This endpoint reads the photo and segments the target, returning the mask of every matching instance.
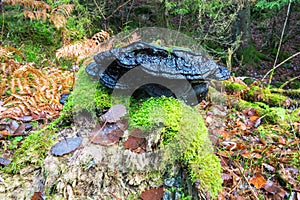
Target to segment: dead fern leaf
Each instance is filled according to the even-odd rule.
[[[63,4],[65,5],[61,5],[52,10],[51,14],[50,15],[50,21],[53,22],[54,26],[58,29],[63,27],[66,23],[67,19],[70,15],[74,9],[74,4]]]
[[[23,59],[25,58],[23,54],[17,49],[13,47],[9,46],[3,47],[0,44],[0,58],[4,60],[7,60],[13,57],[14,53],[15,54],[19,55]]]
[[[105,40],[109,39],[110,36],[108,32],[102,30],[102,31],[99,32],[92,36],[92,39],[88,39],[81,41],[76,42],[69,45],[67,45],[61,48],[56,51],[56,58],[68,58],[76,60],[77,63],[89,57],[94,54],[95,51],[105,51],[109,49],[104,45],[103,46]]]
[[[50,21],[54,24],[55,28],[60,29],[58,28],[62,28],[65,25],[67,20],[65,16],[59,13],[53,13],[55,14],[51,14],[50,17]]]
[[[52,10],[52,13],[59,13],[67,17],[71,15],[70,14],[73,12],[75,5],[73,4],[64,4],[62,5],[61,5]]]
[[[12,60],[8,60],[0,65],[0,80],[2,80],[0,86],[0,98],[3,99],[3,107],[8,108],[0,113],[0,119],[7,118],[19,119],[30,114],[35,119],[57,117],[62,109],[62,105],[58,102],[63,91],[68,93],[73,85],[73,74],[70,72],[65,72],[56,68],[44,68],[43,70],[34,68],[33,63],[26,63],[22,64]],[[6,94],[8,90],[10,93]]]

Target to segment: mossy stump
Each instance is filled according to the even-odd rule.
[[[190,197],[185,199],[199,199],[200,194],[209,193],[212,198],[216,198],[222,189],[221,169],[220,162],[215,154],[203,120],[197,110],[176,99],[163,97],[159,98],[151,98],[143,102],[137,101],[133,102],[128,109],[128,116],[129,126],[119,143],[111,146],[102,146],[91,143],[88,138],[98,119],[96,113],[96,107],[102,111],[112,106],[110,92],[88,77],[83,67],[78,73],[76,84],[59,120],[70,120],[74,122],[68,129],[72,131],[66,137],[75,137],[79,135],[83,138],[82,147],[74,152],[62,157],[56,157],[47,152],[46,158],[42,157],[40,170],[33,172],[40,174],[35,178],[31,172],[25,176],[32,176],[32,181],[36,180],[40,183],[38,187],[49,199],[83,199],[92,198],[109,199],[113,198],[126,199],[137,199],[143,191],[164,186],[164,180],[168,177],[176,177],[182,169],[190,183],[187,187],[192,187],[193,191],[189,188],[184,193]],[[143,153],[136,153],[124,148],[124,142],[128,137],[130,130],[138,127],[148,134],[146,138],[148,142],[152,141],[157,147]],[[20,181],[14,189],[21,192],[16,193],[7,190],[3,196],[8,197],[6,192],[11,192],[10,197],[21,199],[30,198],[36,189],[27,190],[22,187],[24,181]],[[56,130],[54,141],[64,140],[63,130],[57,128],[49,130],[44,128],[45,132]]]

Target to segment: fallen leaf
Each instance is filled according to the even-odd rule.
[[[124,148],[132,150],[133,152],[140,153],[144,152],[146,149],[146,140],[147,139],[143,138],[136,137],[129,135],[128,139],[124,142]]]
[[[259,118],[259,112],[254,108],[252,108],[248,110],[247,115],[250,116],[258,116]]]
[[[82,142],[82,138],[81,137],[78,137],[74,138],[67,138],[57,143],[53,146],[52,146],[51,150],[51,154],[55,156],[62,156],[66,154],[70,153],[74,151],[80,146]]]
[[[0,158],[0,166],[5,166],[9,164],[10,164],[11,161],[3,158],[1,156]]]
[[[10,120],[9,125],[7,128],[7,129],[10,133],[11,134],[12,134],[17,130],[19,126],[18,122],[14,120]]]
[[[240,121],[237,121],[237,126],[242,130],[246,130],[247,128],[246,124]]]
[[[33,117],[31,116],[23,116],[19,119],[23,122],[29,122],[33,120]]]
[[[249,183],[254,185],[257,189],[261,189],[267,182],[264,177],[260,174],[259,173],[254,176],[255,177],[250,178]]]
[[[6,130],[1,130],[0,133],[0,138],[3,137],[8,137],[6,136],[10,135],[8,131]]]
[[[295,176],[296,178],[298,174],[298,170],[295,168],[284,168],[283,164],[282,166],[281,164],[281,168],[278,172],[280,175],[281,180],[293,186],[294,188],[297,187],[297,182],[294,178]]]
[[[26,123],[25,126],[25,131],[28,131],[32,129],[33,127],[33,125],[32,124]]]
[[[163,187],[159,187],[161,188],[147,190],[143,192],[140,196],[141,199],[144,200],[161,200],[163,197],[164,191]]]
[[[261,165],[265,167],[264,168],[268,170],[270,172],[274,172],[275,170],[276,169],[272,166],[268,164],[264,163]]]
[[[247,159],[254,158],[259,158],[257,159],[262,158],[262,155],[257,153],[243,152],[241,155],[245,158],[249,158]]]
[[[233,178],[231,174],[222,173],[223,185],[223,186],[228,187],[232,186],[233,182]]]
[[[21,136],[25,135],[25,132],[26,124],[22,123],[24,124],[20,124],[19,126],[14,132],[12,136]]]
[[[213,121],[213,116],[210,115],[206,117],[205,121],[206,123],[211,124]]]
[[[34,192],[33,197],[32,195],[31,200],[45,200],[46,199],[44,194],[41,192]]]
[[[120,138],[123,136],[124,132],[125,131],[121,130],[117,124],[113,124],[107,123],[104,125],[102,125],[98,124],[92,132],[89,138],[90,141],[95,144],[99,144],[103,146],[109,146],[119,142]]]
[[[101,121],[105,122],[114,123],[120,120],[120,118],[124,116],[125,115],[127,111],[126,112],[126,107],[124,105],[118,104],[119,105],[115,105],[110,108],[105,114],[100,117]]]
[[[138,138],[146,138],[147,134],[147,133],[141,130],[142,129],[134,128],[130,133],[130,135]]]
[[[268,192],[272,194],[276,194],[278,195],[282,198],[286,197],[285,196],[285,191],[274,183],[274,182],[271,181],[267,181],[267,182],[264,186],[263,188]]]
[[[287,144],[286,143],[285,139],[281,136],[279,136],[278,139],[278,143],[283,145]]]

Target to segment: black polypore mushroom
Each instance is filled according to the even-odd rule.
[[[225,67],[219,65],[209,58],[202,54],[183,49],[177,48],[169,50],[159,46],[142,42],[135,42],[123,48],[117,48],[97,54],[94,58],[95,62],[90,63],[86,68],[86,72],[91,76],[99,78],[101,83],[108,88],[126,91],[134,91],[140,88],[151,96],[171,96],[182,99],[188,104],[194,105],[204,99],[208,91],[209,80],[213,79],[218,80],[227,80],[230,76],[230,71]]]

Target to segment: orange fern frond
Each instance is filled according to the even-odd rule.
[[[41,20],[46,21],[46,19],[47,19],[49,15],[46,11],[47,10],[41,10],[43,11],[36,10],[38,11],[26,11],[24,12],[24,16],[29,18],[32,20],[36,20],[43,19]],[[27,13],[27,16],[26,15]]]
[[[95,51],[99,52],[101,51],[105,51],[111,48],[112,46],[111,44],[110,47],[109,47],[103,43],[103,42],[107,40],[110,36],[108,32],[102,30],[94,35],[93,35],[92,39],[88,39],[81,41],[76,42],[72,44],[67,45],[61,48],[56,51],[56,58],[69,58],[77,60],[77,62],[79,62],[89,57],[95,53]]]
[[[52,10],[52,11],[50,15],[50,21],[53,22],[54,26],[58,29],[63,27],[66,24],[67,18],[71,14],[74,9],[74,4],[63,4],[65,5],[61,5]]]
[[[56,68],[44,68],[43,70],[35,68],[32,63],[21,64],[13,60],[8,60],[1,64],[0,71],[0,81],[1,79],[0,88],[0,98],[3,99],[3,106],[7,108],[7,109],[0,113],[0,119],[7,117],[17,119],[25,115],[32,115],[35,119],[57,117],[62,107],[59,101],[62,89],[68,93],[73,85],[73,82],[64,82],[67,80],[72,80],[73,74],[70,72],[65,72]],[[4,93],[9,90],[9,94]]]
[[[17,49],[13,47],[9,46],[3,47],[0,45],[0,58],[6,60],[7,60],[13,57],[14,54],[16,54],[23,58],[24,60],[24,55]]]
[[[60,29],[58,28],[62,28],[65,25],[67,20],[65,16],[59,13],[53,13],[55,14],[51,14],[50,17],[50,21],[54,24],[55,28]]]
[[[61,5],[52,10],[52,13],[59,13],[67,17],[71,15],[70,14],[73,12],[75,5],[73,4],[64,4],[62,5]]]

